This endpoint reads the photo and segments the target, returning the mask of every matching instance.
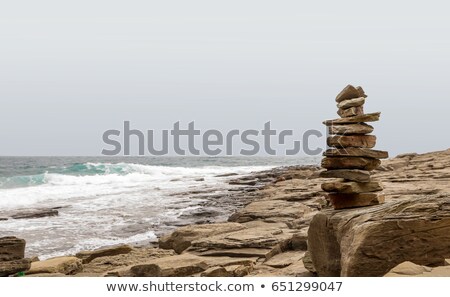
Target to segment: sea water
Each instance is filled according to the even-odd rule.
[[[25,210],[44,208],[58,208],[59,216],[28,219],[8,219],[0,222],[0,236],[16,236],[27,241],[26,256],[38,255],[41,259],[62,255],[73,254],[81,250],[92,249],[121,243],[138,244],[147,244],[156,240],[159,235],[178,226],[192,222],[186,219],[189,215],[202,208],[207,197],[200,195],[176,194],[195,190],[213,193],[226,192],[231,187],[227,182],[231,177],[219,176],[232,173],[240,176],[278,166],[290,165],[317,164],[317,158],[267,157],[80,157],[0,157],[0,218]],[[216,220],[223,220],[233,212],[232,208],[222,209],[219,204],[216,210],[218,214]]]

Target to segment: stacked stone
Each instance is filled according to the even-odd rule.
[[[322,189],[328,193],[328,197],[335,209],[340,209],[376,205],[384,202],[384,196],[381,192],[383,188],[379,181],[372,180],[370,171],[376,169],[381,163],[380,159],[388,158],[388,153],[384,151],[372,150],[376,143],[376,136],[370,134],[375,129],[364,122],[374,122],[379,120],[380,112],[364,114],[363,106],[367,96],[362,88],[348,85],[336,97],[339,119],[324,121],[330,135],[327,140],[327,144],[331,148],[326,151],[321,166],[327,170],[321,173],[321,177],[328,178],[339,178],[339,180],[322,184]]]

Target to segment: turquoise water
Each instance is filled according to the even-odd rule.
[[[132,166],[137,164],[142,165],[168,167],[183,167],[187,168],[212,167],[273,166],[280,166],[306,164],[318,164],[318,157],[305,157],[301,158],[287,157],[115,157],[111,158],[105,157],[0,157],[0,188],[11,188],[41,185],[47,183],[46,174],[57,174],[73,176],[85,176],[115,174],[124,175],[132,173],[136,168]]]

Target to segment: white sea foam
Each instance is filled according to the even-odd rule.
[[[159,225],[166,222],[176,222],[182,215],[198,209],[203,201],[201,197],[175,196],[170,194],[196,189],[207,190],[217,188],[226,188],[229,177],[217,177],[217,175],[228,173],[244,174],[270,168],[269,166],[247,167],[200,167],[194,168],[155,166],[121,163],[117,164],[101,163],[87,163],[82,166],[83,175],[55,173],[44,173],[43,184],[0,189],[0,216],[13,213],[19,209],[27,208],[62,207],[59,211],[59,216],[28,220],[12,220],[2,221],[0,225],[0,234],[21,236],[27,240],[27,255],[38,255],[46,257],[75,253],[80,250],[97,248],[118,243],[133,243],[152,240]],[[86,175],[86,171],[91,172],[101,171],[104,173]]]
[[[88,163],[88,166],[93,166],[97,167],[101,166],[106,167],[106,172],[112,166],[124,168],[124,174],[84,175],[79,176],[53,173],[45,173],[43,178],[44,182],[42,185],[7,189],[0,189],[0,208],[4,210],[26,207],[31,207],[41,203],[50,204],[58,202],[63,204],[69,202],[73,199],[89,198],[93,198],[104,195],[113,195],[113,194],[134,192],[144,188],[150,188],[155,187],[159,188],[178,189],[198,184],[195,180],[200,178],[204,178],[206,183],[217,183],[224,179],[214,177],[221,174],[232,172],[240,174],[248,173],[252,171],[265,169],[270,167],[206,167],[194,168],[151,166],[146,165],[121,163],[117,164],[99,163]]]

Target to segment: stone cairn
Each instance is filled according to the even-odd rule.
[[[369,134],[375,129],[364,122],[375,122],[379,120],[381,112],[364,114],[363,106],[367,96],[362,88],[348,85],[336,97],[339,119],[324,121],[330,135],[327,139],[327,145],[332,148],[326,150],[321,165],[326,171],[321,172],[321,177],[328,178],[339,178],[339,180],[322,184],[322,189],[328,193],[328,197],[335,209],[340,209],[375,205],[384,203],[384,195],[379,192],[383,190],[381,183],[371,179],[370,171],[376,169],[381,163],[380,159],[388,158],[388,153],[384,151],[372,150],[376,143],[376,136]]]

